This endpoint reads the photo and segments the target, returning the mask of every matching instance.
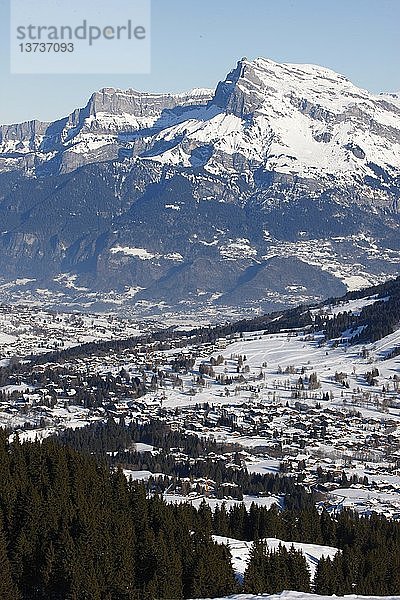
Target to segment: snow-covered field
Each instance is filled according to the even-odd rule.
[[[199,494],[195,495],[184,496],[176,494],[171,494],[165,493],[163,497],[166,502],[177,504],[187,502],[196,508],[198,508],[205,501],[210,506],[211,510],[215,510],[215,508],[224,505],[228,511],[233,505],[244,504],[248,510],[252,503],[269,508],[274,505],[278,506],[282,506],[282,498],[275,496],[262,497],[248,496],[243,496],[243,500],[209,498]]]
[[[399,371],[400,356],[381,362],[381,357],[400,343],[400,330],[373,344],[333,348],[326,345],[320,346],[321,336],[310,337],[302,332],[262,335],[263,332],[245,333],[242,339],[228,345],[221,352],[225,360],[223,365],[215,368],[215,372],[229,376],[236,375],[237,361],[235,356],[246,355],[246,364],[250,370],[247,378],[257,383],[257,399],[263,402],[271,402],[275,390],[275,401],[292,399],[291,390],[285,390],[284,383],[288,378],[294,381],[293,374],[286,376],[285,369],[294,370],[298,378],[303,368],[306,373],[317,372],[321,385],[321,390],[333,393],[334,398],[323,405],[327,408],[332,406],[343,406],[343,399],[367,416],[376,415],[378,411],[375,407],[364,405],[354,394],[354,388],[373,394],[378,391],[367,384],[364,375],[374,367],[379,368],[380,374],[378,381],[383,384]],[[199,390],[190,398],[184,390],[165,390],[164,406],[174,407],[206,402],[221,405],[239,404],[255,396],[251,391],[243,390],[239,393],[226,396],[220,386],[212,386]],[[333,379],[336,372],[347,373],[349,385],[347,389],[341,389]],[[400,413],[399,409],[389,408],[388,412],[382,412],[381,419],[399,418]],[[361,357],[363,347],[368,353],[368,358]],[[199,358],[198,364],[204,360]],[[392,394],[397,398],[399,394]],[[215,357],[219,352],[214,352]]]
[[[300,551],[304,554],[312,579],[314,578],[317,565],[319,560],[323,557],[333,559],[339,549],[326,546],[294,542],[283,541],[275,538],[264,538],[268,550],[275,551],[281,546],[285,547],[289,550],[293,546],[295,550]],[[232,558],[232,564],[235,572],[240,580],[243,576],[248,563],[253,542],[238,540],[231,538],[220,536],[213,536],[214,541],[221,544],[226,544],[230,550]]]
[[[400,596],[361,596],[357,595],[337,596],[324,596],[300,592],[289,591],[285,591],[279,594],[270,595],[266,594],[257,595],[247,594],[240,594],[216,598],[213,600],[333,600],[331,599],[340,600],[350,599],[353,600],[399,600]],[[209,599],[200,599],[203,600],[211,600]]]

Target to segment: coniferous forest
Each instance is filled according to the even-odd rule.
[[[188,504],[167,504],[156,494],[148,495],[144,486],[127,481],[122,472],[52,439],[32,443],[8,442],[8,433],[0,431],[0,562],[1,566],[0,595],[1,600],[106,600],[214,597],[239,591],[275,593],[289,588],[326,594],[381,594],[394,595],[400,593],[400,523],[375,515],[360,517],[346,510],[334,516],[318,510],[309,502],[300,507],[287,505],[285,509],[259,507],[253,503],[248,510],[241,503],[228,510],[223,505],[214,512],[204,502],[197,510]],[[281,548],[271,553],[263,541],[265,537],[329,545],[341,549],[334,559],[321,560],[313,582],[303,555],[293,549]],[[255,541],[243,582],[235,580],[228,548],[213,541],[212,534]]]
[[[0,560],[1,564],[0,595],[1,600],[29,599],[64,600],[109,600],[198,597],[205,595],[218,595],[235,590],[235,581],[228,549],[211,541],[212,520],[208,510],[197,512],[187,506],[168,506],[156,496],[147,499],[144,487],[128,483],[120,470],[114,472],[90,458],[52,441],[21,444],[17,441],[8,448],[3,431],[0,452],[1,485],[0,494]]]

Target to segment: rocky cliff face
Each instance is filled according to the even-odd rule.
[[[160,118],[167,116],[164,120],[168,120],[168,114],[181,105],[186,109],[198,103],[206,103],[212,95],[210,90],[196,90],[183,94],[170,95],[141,93],[134,90],[125,91],[106,88],[93,94],[84,108],[73,111],[69,116],[52,123],[46,123],[35,121],[14,125],[0,127],[0,171],[22,170],[29,175],[52,175],[62,172],[69,172],[84,164],[118,158],[118,151],[120,147],[119,138],[120,134],[129,133],[156,125]]]
[[[79,291],[80,301],[90,302],[117,293],[118,301],[134,303],[139,307],[156,301],[184,308],[188,302],[268,308],[280,304],[341,293],[344,289],[380,280],[398,271],[400,253],[399,230],[400,150],[400,100],[398,94],[373,95],[353,85],[344,77],[319,66],[279,64],[265,59],[242,59],[214,91],[198,89],[184,94],[148,94],[130,90],[104,89],[93,94],[86,106],[53,123],[32,122],[0,127],[0,275],[6,290],[15,289],[15,279],[32,280],[24,290],[50,289],[66,301]]]

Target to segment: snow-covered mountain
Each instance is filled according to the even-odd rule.
[[[175,115],[174,109],[179,106],[184,106],[187,114],[196,104],[207,102],[212,96],[212,90],[196,89],[180,94],[158,94],[142,93],[131,89],[123,91],[110,88],[105,88],[93,94],[84,108],[75,110],[67,117],[51,123],[32,121],[20,124],[0,127],[0,170],[9,170],[22,169],[28,174],[43,174],[70,171],[86,163],[116,158],[123,138],[124,134],[157,126],[166,127],[179,121],[179,116]]]
[[[210,153],[203,153],[203,163],[206,170],[213,173],[225,172],[227,165],[233,172],[241,170],[233,163],[240,158],[251,167],[258,165],[271,171],[316,180],[327,178],[327,185],[332,185],[332,177],[351,177],[361,180],[367,176],[376,177],[376,164],[398,177],[400,166],[400,116],[398,99],[390,96],[375,96],[355,86],[344,77],[328,69],[311,65],[299,65],[279,64],[263,58],[250,62],[244,58],[217,88],[214,97],[200,113],[188,115],[183,122],[166,127],[153,138],[151,158],[167,164],[193,165],[193,150],[207,144]],[[161,139],[170,144],[168,148],[160,147]]]
[[[244,162],[249,167],[260,166],[274,172],[315,180],[336,177],[352,176],[356,181],[368,177],[377,178],[376,165],[396,177],[400,169],[400,100],[397,94],[374,95],[353,85],[348,79],[328,69],[313,65],[281,64],[262,58],[251,61],[243,58],[215,90],[195,89],[187,93],[171,95],[143,93],[132,90],[123,91],[107,88],[93,94],[85,108],[76,110],[67,117],[53,123],[32,122],[2,127],[0,141],[2,169],[13,169],[18,166],[28,169],[63,156],[58,165],[64,170],[71,170],[82,164],[118,157],[118,151],[128,148],[134,157],[182,167],[204,166],[209,173],[242,172]]]
[[[200,299],[221,305],[251,305],[262,301],[264,307],[338,294],[348,288],[375,283],[398,271],[400,254],[399,223],[400,165],[400,97],[395,94],[372,95],[329,69],[312,65],[281,64],[262,58],[251,61],[243,58],[214,91],[199,88],[183,94],[153,94],[107,88],[93,94],[86,106],[53,123],[32,122],[0,127],[0,215],[3,224],[0,236],[1,270],[5,286],[20,278],[35,280],[28,287],[32,293],[39,289],[56,291],[66,303],[79,290],[80,301],[95,302],[103,292],[117,291],[123,301],[177,305]]]

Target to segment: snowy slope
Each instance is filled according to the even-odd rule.
[[[260,165],[270,171],[315,180],[323,176],[329,180],[333,175],[380,178],[382,174],[376,172],[376,165],[393,175],[400,174],[400,101],[396,94],[375,95],[354,85],[344,76],[324,67],[304,64],[282,64],[263,58],[250,61],[244,58],[217,87],[215,93],[207,89],[196,89],[180,94],[156,94],[106,88],[94,93],[84,109],[75,110],[68,118],[52,124],[35,122],[1,127],[0,138],[0,165],[4,158],[3,169],[15,164],[18,157],[34,154],[41,160],[51,160],[61,151],[70,156],[63,158],[64,168],[70,169],[79,164],[117,156],[118,148],[130,149],[132,156],[173,166],[188,167],[205,166],[210,173],[240,172],[244,165],[249,169]]]
[[[342,596],[322,596],[314,594],[309,594],[301,592],[285,591],[280,594],[271,595],[265,594],[260,595],[244,594],[233,595],[215,599],[213,600],[332,600],[333,597],[336,600],[350,599],[355,600],[398,600],[400,596],[365,596],[351,595],[340,597]],[[201,599],[204,600],[210,600],[208,599]]]
[[[369,162],[398,171],[400,167],[400,115],[396,100],[388,96],[376,96],[355,86],[346,78],[328,69],[313,65],[281,64],[262,58],[251,61],[243,59],[237,67],[218,87],[214,99],[199,119],[191,119],[160,133],[156,138],[171,141],[184,134],[184,140],[164,152],[152,155],[155,159],[171,164],[190,165],[190,149],[194,146],[207,143],[213,146],[213,155],[206,167],[213,172],[221,168],[221,153],[230,155],[241,154],[250,162],[259,163],[269,170],[287,174],[297,173],[300,177],[315,179],[321,176],[356,174],[360,177],[367,175],[375,177],[374,171],[368,166]],[[216,106],[222,111],[215,115]]]
[[[311,574],[311,578],[314,578],[317,565],[319,560],[323,557],[332,559],[339,549],[326,546],[304,543],[283,541],[275,538],[266,538],[265,540],[268,550],[273,551],[278,550],[279,546],[285,546],[288,550],[293,546],[297,551],[301,551],[305,557]],[[238,540],[221,536],[213,536],[214,541],[222,544],[226,544],[229,548],[232,556],[232,562],[235,573],[240,577],[243,577],[248,562],[253,542]]]

